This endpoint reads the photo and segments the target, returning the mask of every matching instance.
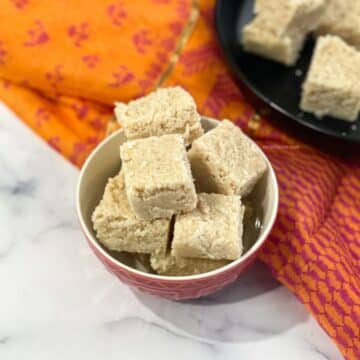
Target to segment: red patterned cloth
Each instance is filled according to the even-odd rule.
[[[117,99],[125,101],[151,91],[159,85],[166,86],[179,84],[194,94],[200,113],[214,117],[231,119],[254,137],[268,155],[276,170],[280,186],[280,207],[278,219],[261,257],[276,278],[291,290],[313,315],[338,346],[347,359],[360,360],[360,161],[358,157],[338,157],[325,153],[290,136],[264,119],[254,122],[254,110],[229,75],[217,44],[213,21],[214,0],[200,0],[200,15],[188,41],[184,41],[196,14],[197,2],[189,0],[108,0],[104,1],[86,0],[55,2],[50,3],[43,0],[3,0],[0,9],[0,97],[54,148],[79,167],[90,151],[105,135],[105,129],[112,113],[112,102]],[[179,59],[175,52],[181,48]]]

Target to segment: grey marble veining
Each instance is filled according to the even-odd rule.
[[[0,303],[0,359],[107,359],[247,359],[337,360],[342,358],[335,346],[293,296],[271,277],[266,267],[258,263],[248,270],[240,280],[218,293],[197,301],[175,302],[149,296],[130,289],[105,270],[89,249],[78,226],[75,211],[75,192],[78,170],[54,152],[4,107],[0,106],[0,279],[1,288]]]

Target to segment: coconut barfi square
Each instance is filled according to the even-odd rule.
[[[127,196],[131,207],[135,214],[141,219],[146,220],[150,220],[158,218],[169,218],[173,215],[182,212],[191,211],[196,207],[197,197],[184,142],[182,136],[173,134],[130,141],[126,142],[120,147],[120,151],[125,180]]]
[[[243,196],[249,194],[258,180],[259,180],[266,170],[267,166],[265,159],[254,143],[236,126],[228,120],[223,120],[218,126],[205,134],[194,142],[188,154],[193,174],[199,191],[209,193],[216,193],[228,195],[239,195]]]
[[[354,48],[350,46],[337,36],[330,36],[319,37],[307,77],[303,86],[301,105],[302,110],[313,113],[320,118],[327,115],[349,121],[355,121],[358,116],[360,108],[360,53]]]
[[[239,196],[231,195],[208,194],[203,193],[198,195],[199,199],[196,209],[191,212],[179,215],[175,217],[174,233],[171,248],[171,255],[176,257],[195,258],[202,258],[214,260],[233,260],[239,258],[242,252],[242,238],[244,209]]]
[[[316,32],[317,35],[335,35],[340,37],[349,44],[360,50],[360,2],[357,0],[327,0],[326,8]]]
[[[325,4],[324,0],[274,0],[262,1],[256,1],[254,9],[256,16],[254,20],[244,27],[243,31],[242,42],[245,50],[256,54],[282,63],[289,66],[295,64],[304,43],[307,34],[317,27],[325,8]]]
[[[203,130],[200,121],[200,116],[197,111],[196,105],[191,95],[180,87],[173,87],[171,88],[162,88],[146,96],[130,102],[128,104],[120,103],[116,103],[115,112],[116,117],[124,129],[125,134],[128,139],[137,139],[168,134],[179,134],[183,136],[187,146],[194,140],[203,134]]]
[[[94,211],[92,217],[93,225],[98,239],[100,243],[110,250],[123,251],[135,253],[149,253],[165,254],[167,248],[170,223],[169,219],[159,219],[151,221],[144,221],[137,218],[129,205],[125,189],[125,184],[123,174],[120,174],[108,180],[102,199]]]
[[[266,22],[262,17],[258,17],[251,23],[244,28],[242,41],[243,43],[244,50],[266,58],[272,60],[282,63],[289,66],[295,64],[304,42],[305,36],[301,33],[299,33],[295,36],[279,36],[271,31],[266,31]]]
[[[154,254],[150,256],[150,262],[152,269],[161,275],[177,276],[194,275],[208,272],[222,267],[230,263],[230,261],[226,260],[211,260],[207,259],[185,258],[176,257],[169,255]]]

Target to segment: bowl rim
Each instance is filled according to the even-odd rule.
[[[76,191],[76,210],[78,219],[84,235],[91,244],[104,258],[116,267],[119,267],[135,275],[144,277],[153,280],[160,280],[168,282],[185,282],[203,279],[218,275],[238,266],[239,264],[244,263],[250,258],[255,255],[265,242],[271,231],[277,217],[279,205],[279,188],[277,178],[274,170],[268,158],[263,151],[255,141],[245,134],[255,145],[266,161],[268,168],[269,175],[275,185],[274,188],[274,193],[275,203],[268,224],[253,246],[249,249],[245,255],[220,268],[202,274],[179,276],[170,276],[146,273],[124,264],[110,255],[100,244],[97,240],[90,232],[84,221],[84,217],[80,210],[80,191],[83,178],[88,166],[101,148],[124,131],[122,127],[100,142],[90,154],[83,165],[80,172],[78,179]],[[218,123],[221,121],[219,120],[203,116],[201,118],[211,122]]]

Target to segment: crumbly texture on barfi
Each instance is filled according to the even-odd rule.
[[[121,124],[128,139],[135,139],[144,138],[152,136],[159,136],[167,134],[181,134],[184,138],[186,145],[191,144],[193,140],[199,137],[204,133],[200,121],[200,116],[197,111],[196,105],[191,95],[180,87],[173,87],[171,88],[162,88],[146,96],[130,102],[130,104],[116,103],[115,112],[117,119]]]
[[[122,172],[118,175],[109,179],[105,189],[103,197],[99,204],[94,211],[92,217],[93,224],[97,237],[98,241],[110,250],[123,251],[135,253],[152,253],[165,254],[167,248],[168,242],[170,222],[168,219],[159,219],[151,221],[144,221],[137,218],[130,207],[126,195],[124,178]]]
[[[209,193],[216,193],[228,195],[239,195],[243,196],[249,194],[257,182],[267,169],[267,164],[262,154],[252,142],[240,129],[228,120],[223,120],[217,127],[211,130],[194,142],[188,154],[198,191]]]
[[[255,13],[253,14],[257,14],[261,12],[265,7],[269,0],[255,0],[253,12]]]
[[[259,13],[265,11],[275,11],[278,13],[280,12],[281,15],[291,19],[293,18],[296,11],[302,10],[302,12],[309,12],[309,9],[317,8],[323,1],[305,0],[255,0],[254,9],[254,13]]]
[[[176,257],[195,258],[202,258],[216,260],[233,260],[239,258],[242,252],[242,238],[244,209],[239,196],[231,195],[208,194],[202,193],[199,197],[197,208],[191,212],[176,216],[174,228],[174,234],[171,246],[171,255]]]
[[[269,59],[274,60],[289,66],[295,64],[297,60],[305,39],[304,35],[300,33],[296,36],[291,37],[289,36],[278,36],[270,31],[263,31],[265,30],[263,18],[259,17],[244,28],[242,40],[244,50]]]
[[[129,141],[123,144],[120,149],[121,156],[126,186],[126,191],[131,208],[138,217],[144,220],[151,220],[157,218],[169,218],[173,215],[182,212],[191,211],[196,207],[197,197],[183,138],[179,135],[172,134],[159,137],[151,137],[144,139]]]
[[[255,3],[255,11],[263,20],[264,26],[276,36],[292,36],[292,35],[300,32],[304,34],[304,35],[314,30],[318,26],[325,11],[326,4],[326,0],[259,0]]]
[[[244,27],[242,41],[245,50],[256,54],[282,63],[289,66],[295,63],[303,46],[306,35],[317,27],[325,8],[325,0],[258,0],[255,4],[254,11],[257,15],[253,21]]]
[[[340,37],[349,44],[360,50],[360,2],[357,0],[327,0],[326,8],[316,32],[317,35],[336,35]]]
[[[206,259],[184,258],[176,257],[169,255],[150,255],[150,263],[153,270],[160,275],[179,276],[194,275],[208,272],[222,267],[230,263],[230,261],[226,260],[212,260]]]
[[[360,108],[360,53],[354,48],[345,43],[343,40],[335,36],[326,36],[318,38],[316,47],[305,83],[303,85],[301,105],[302,110],[313,113],[320,118],[327,115],[349,121],[353,121],[357,119]]]

